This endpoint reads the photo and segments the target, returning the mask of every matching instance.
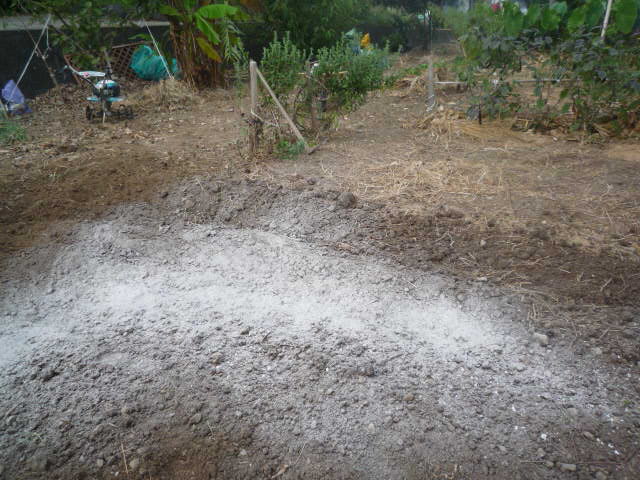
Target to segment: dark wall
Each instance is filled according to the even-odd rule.
[[[27,33],[22,31],[0,31],[0,87],[4,86],[9,79],[17,80],[33,49],[33,42]],[[40,58],[35,54],[19,86],[25,96],[32,97],[51,88],[52,84],[46,68]],[[61,57],[52,51],[48,58],[48,63],[56,69],[60,69],[63,65]],[[32,32],[32,35],[37,36],[40,32]]]
[[[0,90],[9,79],[17,80],[33,49],[33,42],[26,31],[0,31]],[[49,90],[53,85],[44,63],[38,56],[35,54],[19,86],[27,98],[32,98]],[[131,28],[118,30],[114,45],[128,43],[135,41],[131,39],[135,34],[147,33],[146,29]],[[47,62],[56,73],[65,65],[60,51],[54,48],[47,57]],[[161,40],[168,27],[156,26],[150,28],[157,40]],[[68,79],[68,75],[60,73],[56,76],[61,83]],[[36,40],[40,32],[32,31],[31,34]],[[39,45],[44,48],[44,41]]]

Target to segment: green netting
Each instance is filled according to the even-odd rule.
[[[163,60],[161,56],[157,55],[149,46],[143,45],[138,48],[134,53],[131,60],[130,66],[137,76],[145,80],[152,80],[157,81],[167,77],[168,73]],[[176,75],[178,71],[178,67],[176,59],[172,59],[169,68],[172,74]]]

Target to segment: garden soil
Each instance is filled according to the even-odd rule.
[[[417,128],[423,115],[418,98],[392,89],[346,117],[313,155],[286,160],[266,158],[258,163],[243,154],[243,124],[238,104],[224,93],[214,92],[202,102],[165,111],[148,109],[128,124],[84,125],[64,98],[50,100],[54,121],[30,120],[31,142],[4,150],[2,161],[0,343],[0,479],[404,478],[409,479],[636,479],[640,470],[640,390],[637,233],[636,144],[586,145],[534,135],[532,142],[476,139],[451,127]],[[596,215],[584,202],[590,200],[608,212]],[[559,189],[570,178],[584,189]],[[508,190],[496,178],[513,178]]]

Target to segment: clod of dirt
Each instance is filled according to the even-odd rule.
[[[134,472],[140,467],[140,460],[137,458],[133,458],[129,463],[129,469]]]
[[[464,213],[460,210],[455,208],[443,205],[435,212],[437,217],[457,219],[464,217]]]
[[[219,365],[224,362],[224,354],[219,352],[217,352],[212,355],[211,361],[213,365]]]
[[[560,470],[564,472],[574,472],[577,470],[577,466],[574,464],[561,463],[559,466]]]
[[[356,206],[357,202],[357,198],[353,193],[349,192],[342,192],[338,197],[336,203],[339,207],[344,208],[352,208]]]
[[[537,332],[533,334],[533,338],[542,346],[548,346],[549,344],[549,337],[545,334],[539,333]]]
[[[78,150],[78,146],[76,144],[70,143],[66,143],[68,144],[63,144],[58,146],[57,149],[58,153],[67,154],[65,153],[70,153],[74,152]]]

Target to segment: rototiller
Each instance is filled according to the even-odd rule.
[[[104,122],[107,117],[113,117],[119,119],[133,119],[133,111],[130,106],[120,105],[118,109],[113,109],[112,104],[124,101],[124,97],[121,96],[121,91],[120,86],[116,81],[112,79],[111,67],[107,66],[106,72],[92,71],[78,71],[69,65],[67,68],[91,85],[92,89],[92,95],[86,98],[91,103],[99,104],[99,108],[95,108],[91,104],[87,105],[85,111],[87,120],[100,119]],[[97,79],[94,84],[93,78]]]

